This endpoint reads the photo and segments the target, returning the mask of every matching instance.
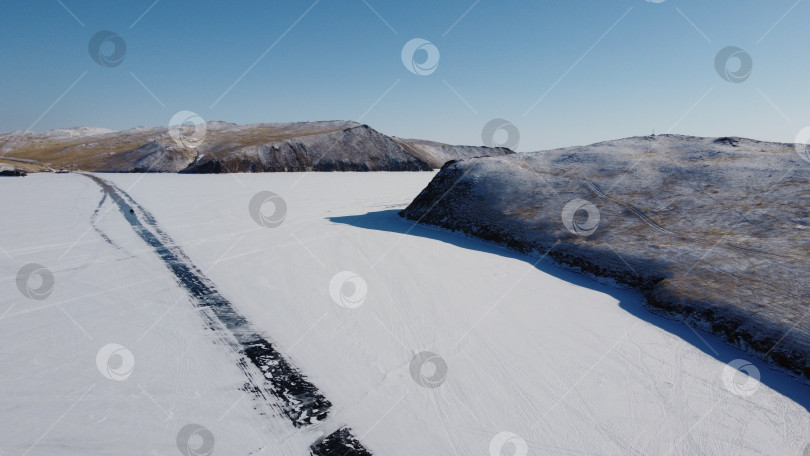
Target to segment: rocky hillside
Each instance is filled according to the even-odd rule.
[[[0,165],[28,172],[55,170],[113,172],[170,172],[193,173],[318,171],[414,171],[436,169],[448,160],[485,156],[511,155],[510,149],[454,146],[425,141],[400,139],[386,136],[367,126],[352,122],[330,121],[277,124],[258,124],[242,126],[223,122],[210,122],[196,126],[139,128],[119,132],[85,127],[39,133],[16,132],[0,135]]]
[[[421,194],[400,214],[407,218],[461,232],[553,260],[572,269],[643,291],[651,310],[684,320],[687,324],[715,334],[730,343],[795,374],[810,378],[810,286],[806,279],[810,274],[810,207],[810,164],[802,159],[791,144],[768,143],[739,138],[703,138],[667,135],[624,139],[580,147],[448,163]]]

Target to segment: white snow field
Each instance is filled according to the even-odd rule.
[[[111,198],[106,199],[99,184],[81,174],[39,174],[0,180],[0,455],[190,455],[306,455],[314,441],[344,426],[374,455],[803,455],[810,440],[810,387],[757,361],[742,367],[752,378],[726,365],[750,358],[710,335],[648,313],[637,294],[598,283],[541,261],[451,233],[415,225],[396,216],[427,184],[435,173],[281,173],[273,174],[187,175],[96,174],[130,195],[244,317],[333,404],[327,419],[296,429],[272,396],[264,399],[244,390],[250,379],[232,346],[206,324],[209,310],[198,308],[154,249],[138,236]],[[261,191],[275,192],[286,203],[286,215],[279,226],[262,226],[250,215],[250,200]],[[30,263],[41,265],[47,271],[17,284],[21,268]],[[268,221],[282,214],[266,203],[262,213]]]

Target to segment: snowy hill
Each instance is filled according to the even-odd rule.
[[[352,122],[336,121],[241,125],[213,121],[204,123],[174,127],[142,127],[118,132],[84,127],[39,133],[13,132],[0,136],[0,162],[20,167],[24,162],[27,171],[43,171],[57,169],[109,172],[173,172],[196,173],[322,171],[423,171],[438,168],[448,160],[484,156],[505,155],[513,152],[505,148],[465,147],[387,137],[368,126]]]
[[[461,232],[539,256],[546,256],[574,270],[641,290],[653,311],[683,320],[689,325],[711,332],[781,368],[810,379],[810,331],[807,327],[810,244],[806,243],[810,225],[810,165],[797,154],[793,145],[761,142],[742,138],[706,138],[668,135],[631,138],[579,147],[464,161],[447,165],[403,213],[403,217]]]

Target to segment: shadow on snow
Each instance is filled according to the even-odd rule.
[[[688,343],[721,362],[727,364],[736,359],[746,359],[759,369],[762,383],[810,411],[810,387],[791,376],[744,352],[731,346],[716,336],[690,327],[680,321],[667,318],[651,312],[645,305],[645,300],[640,293],[632,290],[613,287],[553,264],[550,260],[544,260],[535,265],[538,270],[572,284],[609,295],[618,301],[621,308],[636,317],[666,331]],[[361,228],[422,237],[444,242],[458,247],[525,261],[531,264],[537,263],[538,258],[511,250],[502,246],[436,227],[415,224],[398,216],[400,209],[392,209],[351,216],[333,217],[327,218],[332,222]],[[716,377],[719,386],[722,381],[722,369],[718,369]]]

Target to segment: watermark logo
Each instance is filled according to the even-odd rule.
[[[416,38],[407,42],[403,47],[401,52],[401,56],[403,64],[411,73],[422,76],[426,76],[435,72],[438,66],[440,55],[438,48],[429,41],[420,38]]]
[[[250,200],[248,209],[251,217],[255,222],[261,226],[269,228],[275,228],[279,226],[284,222],[287,212],[287,206],[285,201],[281,196],[269,191],[261,191],[254,195]],[[272,208],[272,213],[267,211],[268,208]]]
[[[333,301],[339,305],[351,309],[359,308],[364,302],[366,298],[368,290],[367,283],[362,277],[355,273],[350,271],[341,271],[333,276],[329,284],[329,292]]]
[[[413,380],[419,385],[428,388],[437,388],[443,384],[447,376],[448,366],[442,357],[435,353],[426,351],[418,353],[411,361],[409,368]]]
[[[597,207],[588,201],[583,199],[574,199],[565,205],[562,212],[562,220],[564,225],[571,233],[585,237],[589,236],[595,232],[600,222],[600,213]],[[583,221],[577,215],[584,213],[588,217]]]
[[[100,373],[107,379],[118,381],[123,381],[129,378],[132,373],[134,368],[135,360],[133,353],[127,348],[119,344],[111,343],[102,347],[98,352],[96,358],[96,366]]]
[[[93,35],[88,44],[88,50],[91,57],[96,63],[102,66],[110,68],[119,66],[123,62],[127,48],[126,43],[120,35],[110,31],[102,30]]]
[[[810,127],[806,127],[799,132],[796,137],[795,142],[795,149],[800,158],[810,163]]]
[[[203,426],[198,424],[189,424],[180,429],[177,435],[176,443],[179,450],[184,456],[208,456],[212,454],[214,449],[215,441],[214,435],[210,430]]]
[[[719,76],[728,82],[737,83],[745,82],[750,77],[753,67],[753,59],[747,52],[740,48],[735,46],[728,46],[719,51],[715,59],[715,68]]]
[[[738,396],[745,397],[753,395],[760,385],[760,372],[758,368],[747,360],[741,359],[735,359],[726,365],[723,370],[722,379],[724,385],[728,391]]]
[[[17,288],[24,297],[35,300],[43,300],[49,297],[53,290],[54,284],[54,276],[48,269],[41,265],[33,263],[30,263],[23,266],[18,272],[16,279]]]
[[[517,127],[510,122],[504,119],[497,118],[489,121],[482,130],[481,137],[484,145],[488,147],[503,147],[515,150],[519,143],[520,139],[520,133]]]
[[[489,452],[490,456],[526,456],[528,453],[528,446],[525,440],[516,434],[509,432],[501,432],[492,438],[489,447]],[[504,452],[504,447],[508,448],[511,447],[511,451]]]
[[[173,141],[180,146],[190,149],[195,149],[203,143],[207,134],[207,124],[203,118],[194,112],[188,111],[180,111],[173,115],[168,124],[168,132]]]

